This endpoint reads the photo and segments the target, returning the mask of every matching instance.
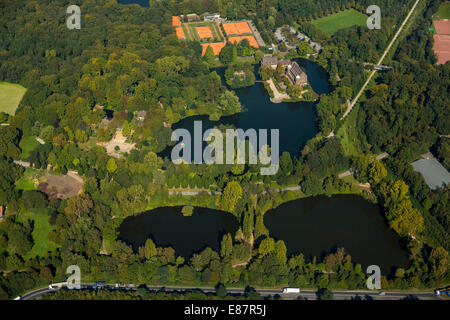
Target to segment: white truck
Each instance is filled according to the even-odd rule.
[[[283,292],[283,294],[296,293],[300,293],[300,289],[298,288],[283,288],[282,294]]]

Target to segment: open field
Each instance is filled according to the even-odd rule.
[[[20,85],[4,82],[0,82],[0,112],[4,112],[10,115],[14,115],[17,108],[22,98],[26,91],[26,89]]]
[[[38,187],[41,179],[47,172],[46,170],[40,170],[29,167],[27,168],[26,168],[24,173],[22,177],[15,183],[15,189],[20,190],[37,190]]]
[[[313,21],[312,24],[326,33],[333,36],[337,31],[357,25],[358,26],[365,26],[367,22],[367,16],[353,9],[349,9],[323,18],[318,19]]]
[[[57,248],[56,244],[49,241],[47,237],[50,231],[56,229],[56,226],[50,225],[49,220],[49,216],[45,210],[40,212],[35,212],[31,211],[18,215],[18,221],[21,222],[28,220],[32,220],[34,224],[33,227],[32,236],[34,244],[32,248],[26,255],[26,259],[36,256],[44,256],[45,254],[54,250]]]
[[[450,2],[448,2],[441,4],[441,5],[438,10],[438,11],[433,17],[434,20],[449,19],[450,19]]]
[[[31,151],[35,150],[40,144],[39,143],[35,138],[35,137],[30,136],[32,137],[23,137],[21,140],[19,145],[22,150],[22,152],[20,156],[20,159],[25,160],[29,157]]]

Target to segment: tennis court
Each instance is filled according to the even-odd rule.
[[[213,35],[209,26],[198,26],[200,27],[196,27],[195,29],[200,39],[204,39],[213,38]]]
[[[255,47],[253,48],[258,48],[259,46],[254,36],[237,36],[233,37],[229,37],[228,40],[229,42],[234,43],[238,43],[242,41],[243,39],[247,39],[249,42],[250,46]]]
[[[225,45],[225,43],[223,42],[216,42],[218,43],[213,43],[201,44],[202,46],[202,56],[205,54],[208,47],[209,46],[213,49],[214,55],[218,56],[220,52]]]

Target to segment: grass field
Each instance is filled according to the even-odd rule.
[[[45,175],[47,171],[30,168],[26,168],[24,174],[15,184],[15,189],[20,190],[36,190],[41,177]],[[33,182],[37,182],[36,184]]]
[[[35,150],[39,145],[40,145],[38,141],[36,141],[35,137],[23,137],[19,145],[22,150],[22,152],[20,156],[20,159],[25,160],[29,157],[31,151]]]
[[[448,2],[441,4],[441,5],[438,10],[438,11],[433,17],[434,20],[449,19],[450,19],[450,2]]]
[[[330,35],[335,34],[339,30],[354,26],[365,26],[367,22],[367,16],[353,9],[349,9],[323,18],[318,19],[313,21],[312,24],[326,33]]]
[[[39,212],[29,212],[23,213],[18,216],[18,221],[20,222],[28,220],[32,220],[34,223],[32,234],[34,244],[31,250],[27,253],[25,259],[30,258],[36,256],[42,256],[51,251],[55,250],[57,247],[55,244],[50,242],[47,237],[48,233],[57,227],[50,225],[49,220],[49,215],[45,211]]]
[[[26,91],[26,89],[20,85],[4,82],[0,82],[0,112],[4,112],[10,115],[14,115],[17,108],[22,98]]]

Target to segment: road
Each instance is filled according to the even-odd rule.
[[[376,65],[382,65],[382,63],[384,59],[397,39],[406,24],[410,18],[420,0],[416,0],[416,1],[412,8],[405,19],[395,35],[388,46],[384,52],[382,56]],[[371,80],[377,71],[378,70],[373,70],[370,74],[368,78],[359,92],[355,98],[342,117],[341,120],[345,118],[351,111],[354,106],[357,102]]]
[[[332,290],[333,294],[334,300],[349,300],[353,299],[372,300],[398,300],[408,298],[423,300],[443,300],[443,298],[431,292],[386,292],[386,295],[380,296],[378,291],[358,290],[352,291],[348,290]],[[305,298],[308,300],[318,300],[318,292],[314,289],[301,289],[301,293],[289,294],[282,294],[280,289],[255,289],[262,297],[278,296],[277,295],[286,300],[295,300]],[[179,292],[195,290],[200,290],[206,293],[214,293],[216,288],[210,287],[199,287],[177,286],[147,286],[148,289],[155,291],[163,290],[167,292],[172,292],[177,291]],[[22,296],[22,300],[36,300],[48,293],[56,291],[47,287],[35,290]],[[227,292],[231,294],[244,294],[245,290],[244,288],[227,288]],[[93,284],[87,283],[81,285],[82,289],[93,289]],[[123,290],[135,290],[136,286],[130,285],[119,288]],[[110,289],[114,289],[115,285],[105,285]]]

